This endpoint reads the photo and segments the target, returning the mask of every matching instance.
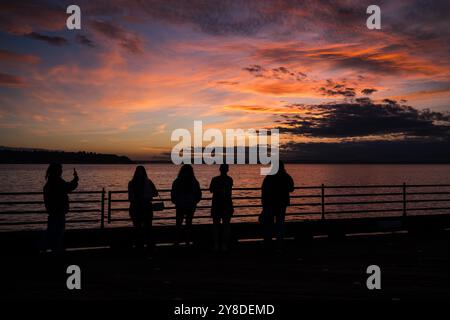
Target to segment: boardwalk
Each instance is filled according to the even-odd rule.
[[[20,299],[24,298],[43,299],[148,299],[153,300],[218,302],[233,301],[263,301],[272,302],[281,301],[327,299],[350,300],[369,300],[448,299],[450,295],[450,239],[449,231],[422,237],[400,234],[372,236],[357,236],[340,239],[316,238],[310,242],[301,244],[288,240],[285,253],[278,255],[262,250],[260,242],[239,243],[228,255],[219,255],[198,247],[189,248],[165,246],[159,247],[151,260],[132,251],[103,249],[71,251],[63,260],[54,260],[46,256],[12,256],[2,260],[1,271],[5,276],[1,289],[2,299]],[[65,268],[70,264],[78,264],[82,270],[82,291],[68,291],[65,286]],[[369,291],[366,287],[366,267],[372,264],[380,265],[382,272],[382,291]]]

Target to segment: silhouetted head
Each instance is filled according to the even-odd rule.
[[[284,162],[280,160],[279,161],[279,166],[278,173],[284,173],[286,172]]]
[[[180,169],[178,176],[179,179],[182,180],[191,180],[195,179],[194,173],[192,165],[188,164],[184,164]]]
[[[219,169],[221,174],[225,174],[224,175],[228,173],[229,169],[229,165],[227,164],[221,164]]]
[[[144,166],[139,165],[139,166],[136,167],[133,178],[132,179],[132,183],[135,185],[142,185],[148,178],[146,170]]]
[[[62,165],[59,163],[51,163],[48,167],[47,171],[46,172],[46,180],[50,180],[61,177],[63,172]]]

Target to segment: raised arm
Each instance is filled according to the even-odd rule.
[[[75,169],[74,168],[73,179],[69,182],[65,182],[64,185],[65,192],[68,193],[74,190],[78,187],[78,184],[79,178]]]

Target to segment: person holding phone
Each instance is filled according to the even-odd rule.
[[[53,253],[60,253],[64,251],[64,235],[66,218],[65,217],[69,210],[69,199],[68,194],[77,188],[79,179],[75,168],[73,171],[73,178],[70,182],[66,182],[62,177],[63,169],[62,165],[58,163],[53,163],[49,165],[46,174],[46,183],[43,189],[45,207],[48,214],[47,233],[47,248],[50,248]]]

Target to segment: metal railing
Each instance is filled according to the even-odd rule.
[[[327,216],[338,215],[396,213],[400,216],[407,216],[408,212],[421,212],[443,210],[450,212],[450,184],[430,185],[408,185],[404,183],[400,185],[379,185],[353,186],[349,185],[333,186],[309,186],[295,187],[295,191],[291,196],[291,203],[289,207],[298,211],[287,212],[285,216],[317,216],[324,220]],[[115,218],[112,213],[119,212],[126,212],[129,207],[121,206],[117,207],[113,204],[129,203],[125,196],[128,191],[108,191],[108,223],[128,221],[128,217]],[[246,208],[262,208],[260,193],[260,188],[233,188],[233,194],[243,191],[255,191],[258,196],[233,196],[235,209]],[[196,209],[211,209],[210,202],[212,197],[204,197]],[[170,189],[162,189],[158,191],[163,195],[160,200],[170,204]],[[245,218],[258,217],[260,212],[247,214],[234,213],[233,218]],[[175,220],[175,213],[168,215],[161,214],[154,217],[154,220]],[[360,208],[364,206],[372,205],[399,205],[395,208]],[[342,193],[342,190],[384,190],[380,192],[374,191],[370,192]],[[193,219],[205,219],[210,218],[210,214],[196,214]],[[420,203],[434,204],[434,206],[411,207],[407,205]],[[365,200],[365,198],[378,198],[380,197],[390,198],[397,197],[397,199],[381,200]],[[298,209],[305,208],[309,210],[314,207],[320,207],[319,211],[303,211]],[[258,200],[258,204],[242,203],[243,200]],[[298,194],[298,191],[316,191],[316,193]],[[438,196],[441,198],[418,198],[418,196]],[[348,206],[359,207],[355,209],[335,209]],[[165,207],[166,212],[176,208],[172,205]],[[437,203],[445,202],[446,206],[436,206]],[[202,189],[203,193],[209,194],[209,189]],[[440,191],[426,191],[436,187]],[[318,201],[310,200],[308,199],[318,199]],[[444,199],[440,196],[448,196]],[[203,204],[209,202],[208,206]],[[353,201],[343,201],[349,199]],[[355,197],[359,199],[354,201]]]
[[[100,228],[104,228],[105,216],[105,212],[106,192],[104,188],[99,191],[77,191],[71,193],[71,198],[69,202],[71,206],[67,223],[71,224],[74,223],[80,224],[87,223],[98,223]],[[23,216],[36,215],[47,218],[47,214],[43,199],[43,192],[5,192],[0,194],[0,218],[5,215]],[[40,225],[48,222],[41,218],[39,221],[34,219],[23,221],[6,221],[0,220],[0,226]],[[72,219],[72,214],[89,214],[88,218],[78,218]],[[12,206],[20,209],[10,210]],[[25,198],[34,198],[31,200],[22,200]],[[10,199],[3,201],[5,197]],[[75,198],[82,197],[82,199],[72,199]],[[20,200],[11,200],[16,198]]]
[[[393,214],[400,217],[416,213],[431,211],[442,211],[446,214],[450,214],[450,184],[425,184],[408,185],[404,183],[399,185],[366,185],[314,186],[299,186],[291,196],[291,204],[286,215],[290,217],[311,217],[324,220],[330,217],[347,215],[351,217],[372,215]],[[105,222],[111,224],[130,220],[127,214],[128,208],[127,191],[102,191],[84,191],[71,193],[71,209],[69,214],[89,214],[84,218],[67,219],[67,223],[95,223],[101,228],[105,228]],[[42,215],[46,214],[42,197],[42,192],[10,192],[0,194],[0,218],[4,215]],[[260,188],[233,188],[235,213],[232,218],[250,218],[259,216],[261,208]],[[174,207],[170,201],[170,189],[160,189],[161,199],[155,201],[163,201],[167,205],[163,212],[159,212],[154,216],[154,220],[170,221],[175,219]],[[206,210],[211,208],[211,197],[208,189],[202,189],[204,196],[197,208],[199,212],[195,214],[194,219],[205,219],[210,218],[210,214]],[[0,219],[0,226],[46,224],[44,220],[6,221]],[[34,206],[30,209],[11,210],[3,208],[17,206]],[[23,200],[23,198],[40,196],[40,200]],[[243,209],[247,209],[247,213],[238,213]],[[120,217],[116,214],[120,212],[124,213]],[[20,197],[18,201],[10,199]],[[2,201],[6,196],[9,201]],[[41,206],[38,211],[35,206]],[[88,205],[80,208],[79,205]],[[314,207],[319,209],[311,211]],[[77,198],[83,196],[82,200]]]

